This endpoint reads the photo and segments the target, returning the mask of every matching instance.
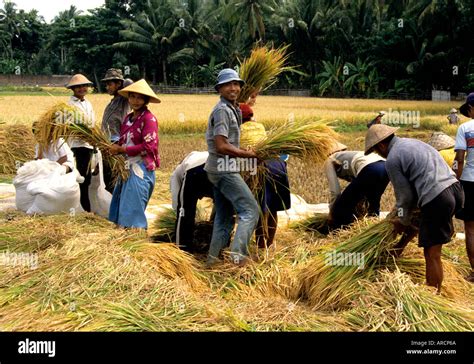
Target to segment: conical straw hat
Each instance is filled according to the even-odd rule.
[[[442,132],[434,132],[431,137],[429,141],[427,143],[437,150],[439,151],[442,150],[452,148],[455,146],[455,141],[453,138]]]
[[[155,93],[148,84],[145,79],[142,79],[130,85],[119,91],[117,92],[122,96],[128,98],[129,93],[131,92],[140,94],[151,97],[150,98],[150,102],[154,103],[158,103],[162,102],[160,100]]]
[[[391,127],[387,125],[383,124],[375,124],[368,129],[365,140],[365,155],[370,154],[374,146],[396,132],[400,128]]]
[[[343,151],[347,149],[348,147],[345,145],[339,142],[335,141],[330,151],[330,155],[340,151]]]
[[[75,74],[66,86],[66,88],[71,88],[75,86],[84,85],[94,85],[92,84],[94,83],[89,80],[84,75],[80,74]]]

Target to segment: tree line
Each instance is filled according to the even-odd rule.
[[[132,79],[146,78],[155,84],[187,86],[191,87],[212,85],[219,70],[224,67],[236,67],[256,43],[280,45],[289,44],[290,64],[298,66],[298,72],[288,73],[281,77],[275,87],[284,88],[311,88],[314,95],[371,97],[385,93],[419,92],[441,89],[453,92],[471,92],[474,88],[474,52],[471,22],[474,17],[474,1],[468,0],[106,0],[104,6],[90,10],[90,14],[84,14],[73,6],[57,15],[51,23],[46,23],[36,10],[26,12],[17,8],[13,1],[4,2],[0,12],[0,74],[70,74],[80,72],[90,77],[98,84],[106,69],[112,67],[121,68]]]

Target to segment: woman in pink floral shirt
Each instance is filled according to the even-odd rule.
[[[121,126],[119,143],[110,147],[113,154],[125,154],[130,171],[129,178],[125,181],[119,181],[114,190],[109,215],[109,220],[122,227],[147,228],[147,220],[145,214],[145,210],[150,199],[155,185],[155,169],[161,165],[158,150],[159,139],[158,134],[158,123],[156,117],[146,108],[149,102],[157,103],[161,102],[156,95],[143,79],[119,91],[121,95],[128,98],[132,112],[126,117]]]

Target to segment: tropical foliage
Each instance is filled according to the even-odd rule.
[[[298,72],[284,74],[274,87],[311,88],[317,95],[372,97],[388,91],[395,92],[429,91],[434,88],[462,92],[472,91],[474,76],[474,51],[472,46],[471,21],[474,16],[474,3],[469,0],[239,0],[106,0],[104,5],[85,14],[73,6],[57,15],[51,23],[46,23],[36,10],[26,12],[17,8],[14,2],[5,0],[0,10],[0,73],[47,74],[69,74],[82,71],[99,85],[100,78],[108,67],[121,67],[132,78],[145,77],[154,83],[193,86],[208,86],[213,84],[216,72],[222,67],[237,67],[257,44],[272,44],[276,47],[288,45],[289,65],[298,67]]]

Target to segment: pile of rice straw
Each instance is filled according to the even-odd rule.
[[[34,157],[34,149],[35,143],[31,127],[19,124],[17,125],[2,125],[0,128],[0,174],[15,174],[19,167],[24,163],[33,159]]]
[[[456,282],[463,277],[459,272],[467,263],[463,256],[460,263],[451,262],[450,256],[463,248],[460,241],[450,244],[443,259],[446,286],[456,286],[453,296],[436,296],[429,288],[416,285],[423,282],[424,270],[420,249],[410,245],[402,258],[393,259],[378,244],[372,250],[381,252],[379,258],[372,252],[374,262],[366,262],[366,268],[373,264],[373,274],[357,273],[349,281],[360,279],[358,286],[349,284],[351,303],[344,312],[336,303],[337,312],[314,311],[314,305],[302,298],[300,289],[304,271],[311,267],[321,254],[321,245],[328,241],[286,230],[279,231],[281,247],[272,252],[264,251],[264,257],[243,269],[226,261],[214,269],[206,269],[203,263],[171,244],[153,244],[141,231],[116,229],[112,223],[91,214],[31,217],[19,212],[0,212],[0,254],[27,253],[36,255],[39,261],[35,270],[5,261],[0,266],[0,329],[19,331],[211,331],[285,331],[412,330],[434,331],[441,330],[472,330],[472,288]],[[365,243],[388,232],[379,226],[369,234],[372,220],[366,219],[335,235],[330,235],[329,239],[349,242],[365,236]],[[332,270],[334,285],[348,284],[338,279],[338,270]],[[317,302],[318,292],[314,292],[313,302]]]
[[[363,331],[465,331],[472,332],[474,328],[474,310],[453,303],[436,294],[435,289],[430,287],[413,283],[408,275],[397,270],[391,272],[386,270],[379,273],[374,281],[365,280],[360,283],[363,291],[355,303],[356,307],[344,314],[349,324],[354,330]]]
[[[198,294],[207,292],[206,281],[198,270],[198,264],[193,257],[181,251],[171,244],[151,244],[144,233],[139,231],[114,229],[114,225],[103,220],[96,224],[100,219],[87,214],[74,217],[67,215],[23,219],[20,214],[11,214],[8,221],[3,220],[6,216],[2,214],[1,236],[7,235],[10,231],[17,232],[0,251],[12,256],[21,251],[28,251],[37,257],[37,269],[32,269],[11,260],[0,266],[0,329],[5,330],[118,330],[122,329],[151,330],[177,329],[185,330],[190,329],[190,324],[198,327],[200,320],[207,329],[222,329],[222,325],[207,321],[205,300],[198,300]],[[43,231],[46,227],[57,242],[39,243],[41,236],[35,233],[36,229]],[[115,329],[113,323],[122,322],[126,306],[135,314],[126,327],[123,322]],[[203,313],[201,319],[193,320],[193,313],[196,309]],[[27,222],[30,229],[19,231]],[[185,323],[180,320],[188,316],[189,320]],[[33,231],[28,247],[26,242]]]

